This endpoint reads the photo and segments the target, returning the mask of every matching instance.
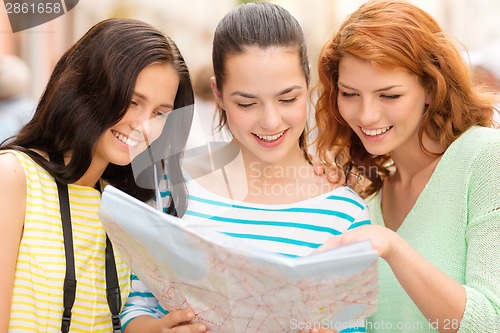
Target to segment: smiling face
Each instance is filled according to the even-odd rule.
[[[297,48],[289,47],[275,47],[261,48],[254,46],[245,48],[244,53],[228,55],[225,61],[225,77],[222,86],[222,91],[218,91],[214,81],[212,85],[218,104],[226,113],[228,126],[235,139],[240,145],[242,153],[246,160],[250,162],[255,161],[273,164],[286,163],[302,156],[298,140],[305,127],[307,112],[307,85],[305,75],[302,69]]]
[[[396,152],[418,147],[418,129],[421,122],[425,106],[430,100],[423,87],[416,76],[400,69],[387,71],[376,68],[371,63],[347,54],[339,63],[338,98],[338,107],[341,115],[361,140],[364,146],[368,152],[375,155],[392,154]]]
[[[121,165],[126,165],[130,163],[132,158],[136,156],[145,149],[148,145],[159,137],[166,122],[167,115],[172,111],[179,84],[179,78],[172,65],[161,63],[155,63],[144,68],[138,75],[129,107],[123,118],[102,135],[96,145],[96,151],[94,155],[93,164],[99,161],[104,166],[110,163]]]

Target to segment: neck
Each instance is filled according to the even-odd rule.
[[[425,153],[420,146],[417,138],[413,140],[411,149],[407,147],[391,153],[391,157],[395,163],[396,169],[395,175],[403,181],[409,180],[422,173],[422,171],[430,169],[433,171],[442,154],[444,151],[439,142],[430,138],[424,133],[423,140],[423,145],[430,153]]]
[[[97,182],[98,182],[105,170],[107,166],[107,164],[103,164],[101,165],[97,163],[95,159],[93,159],[89,167],[83,176],[74,183],[74,184],[82,186],[93,187],[94,187]]]
[[[83,176],[74,183],[74,184],[82,186],[94,187],[97,182],[98,182],[107,166],[108,163],[100,163],[94,158],[91,163],[91,164]],[[33,151],[37,153],[43,157],[48,160],[49,158],[47,153],[41,150],[33,149]],[[66,153],[63,158],[64,158],[64,165],[68,165],[71,159],[71,153]]]
[[[294,151],[288,153],[284,159],[277,161],[269,162],[258,159],[252,154],[242,148],[242,155],[245,166],[246,175],[249,180],[265,180],[269,183],[280,183],[285,182],[288,180],[295,180],[298,178],[307,178],[310,176],[312,168],[309,163],[304,157],[303,153],[298,146]]]

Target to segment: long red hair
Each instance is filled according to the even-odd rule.
[[[416,6],[405,1],[375,0],[366,3],[348,17],[334,36],[322,49],[318,65],[319,79],[315,90],[318,96],[316,107],[316,122],[318,130],[317,146],[320,159],[328,165],[337,164],[345,170],[353,166],[362,171],[369,170],[363,174],[372,182],[362,194],[366,196],[381,188],[383,178],[387,176],[392,161],[389,155],[372,155],[367,152],[360,140],[340,115],[337,105],[339,69],[339,61],[348,54],[364,59],[380,69],[402,68],[418,77],[422,85],[432,97],[424,113],[419,130],[420,145],[422,150],[429,153],[422,144],[422,138],[424,131],[432,138],[439,141],[444,150],[464,132],[474,125],[491,126],[495,99],[493,94],[473,85],[469,69],[451,40],[430,15]],[[328,157],[332,149],[335,154],[335,161]]]

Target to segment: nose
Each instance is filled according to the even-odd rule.
[[[262,117],[260,123],[260,127],[270,132],[272,132],[275,130],[279,129],[282,119],[280,112],[275,106],[271,104],[272,105],[266,105],[262,113]]]
[[[365,127],[369,127],[376,124],[380,118],[380,114],[378,110],[378,105],[373,99],[369,98],[363,98],[362,102],[360,106],[359,115],[359,121],[361,126]]]
[[[150,141],[149,137],[151,132],[151,120],[148,112],[137,112],[131,120],[130,122],[130,126],[137,135],[143,139],[147,141]]]

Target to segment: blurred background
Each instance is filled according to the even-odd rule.
[[[185,57],[192,74],[202,73],[206,76],[210,76],[210,70],[206,68],[211,64],[211,43],[214,29],[221,17],[235,6],[246,1],[236,0],[80,0],[76,6],[66,14],[39,26],[15,33],[11,29],[5,6],[0,6],[0,55],[15,55],[26,63],[28,71],[17,90],[22,88],[25,95],[37,100],[43,90],[54,65],[63,52],[93,25],[103,19],[111,17],[128,17],[143,20],[155,26],[173,38]],[[445,31],[454,37],[464,53],[468,50],[470,60],[475,65],[487,64],[480,68],[485,79],[495,66],[500,79],[499,57],[500,47],[491,55],[485,55],[486,51],[494,49],[492,45],[500,45],[500,0],[414,0],[413,2],[435,17]],[[316,72],[316,61],[321,47],[332,34],[346,16],[365,1],[359,0],[270,0],[288,9],[298,20],[304,29],[308,45],[312,71]],[[14,80],[7,71],[0,68],[0,82],[4,87],[13,87]],[[208,78],[202,78],[202,85],[209,85]],[[15,67],[11,64],[2,66],[13,71]]]

